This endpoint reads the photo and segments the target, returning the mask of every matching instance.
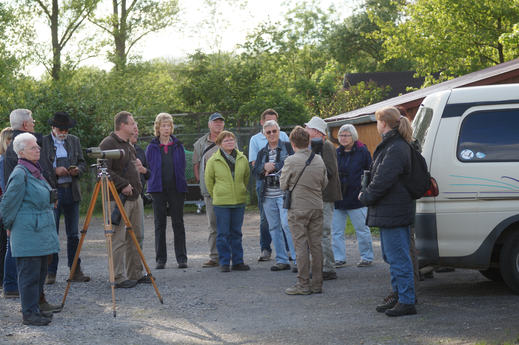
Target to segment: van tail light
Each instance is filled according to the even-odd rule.
[[[439,195],[439,189],[436,181],[432,176],[431,178],[431,186],[429,190],[425,193],[423,197],[435,197]]]

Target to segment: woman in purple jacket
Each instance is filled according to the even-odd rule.
[[[146,150],[146,158],[150,166],[151,176],[147,185],[147,192],[152,194],[155,224],[156,269],[163,269],[167,261],[166,235],[167,217],[167,204],[170,208],[174,237],[174,245],[177,263],[179,268],[187,268],[187,258],[185,230],[183,216],[183,208],[186,194],[188,190],[185,174],[186,163],[184,147],[181,141],[172,135],[174,128],[172,116],[166,113],[160,113],[156,118],[154,126],[156,138],[151,141]]]

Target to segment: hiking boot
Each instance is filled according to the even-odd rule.
[[[286,293],[290,295],[308,295],[312,294],[312,290],[311,288],[307,286],[304,287],[297,285],[295,287],[289,288],[286,289]]]
[[[156,269],[164,269],[165,267],[165,263],[163,262],[158,262],[156,265]]]
[[[71,281],[74,282],[86,282],[90,281],[90,277],[84,274],[80,265],[77,265],[75,270]]]
[[[202,266],[203,268],[207,268],[218,267],[219,265],[220,264],[210,259],[209,260],[203,263]]]
[[[116,283],[115,285],[115,288],[131,288],[137,285],[137,280],[126,280],[120,283]]]
[[[230,272],[230,268],[229,265],[221,265],[221,272],[225,273]]]
[[[271,252],[269,252],[269,251],[265,249],[263,250],[262,251],[258,261],[266,261],[270,260],[271,256]]]
[[[337,268],[346,267],[347,265],[346,261],[337,261],[339,260],[335,261],[335,267]]]
[[[291,269],[289,264],[277,263],[277,264],[271,267],[270,269],[271,271],[275,271],[290,270]]]
[[[52,321],[48,318],[47,318],[37,315],[33,314],[26,318],[24,317],[22,321],[23,324],[26,325],[43,326],[47,325]]]
[[[357,265],[357,267],[366,267],[372,265],[372,261],[365,260],[361,260]]]
[[[414,304],[406,304],[398,303],[391,309],[385,310],[385,314],[388,316],[393,316],[395,317],[408,315],[412,315],[417,313],[417,311]]]
[[[4,290],[3,293],[3,297],[9,299],[16,298],[20,298],[19,290],[15,290],[11,291]]]
[[[147,275],[145,275],[136,281],[138,282],[136,283],[145,284],[152,284],[151,278]]]
[[[322,293],[322,287],[312,287],[311,290],[312,293]]]
[[[46,279],[44,284],[47,285],[55,284],[56,278],[56,274],[54,273],[48,273],[46,277]]]
[[[384,303],[377,306],[376,309],[379,312],[384,312],[387,310],[394,308],[398,302],[398,293],[394,292],[393,292],[385,298],[384,299]]]
[[[178,268],[181,269],[188,268],[187,262],[182,262],[184,263],[178,263]]]
[[[62,306],[60,305],[55,305],[51,304],[46,301],[44,303],[40,304],[39,305],[40,311],[45,312],[57,313],[61,311],[62,310]]]
[[[53,313],[51,312],[45,312],[40,310],[40,316],[46,318],[51,319],[51,321],[53,317]]]
[[[323,272],[322,278],[324,279],[322,280],[330,280],[337,279],[338,277],[336,273],[337,272]]]
[[[232,265],[231,269],[237,271],[246,271],[250,270],[250,267],[247,265],[243,263],[239,263],[241,264]]]

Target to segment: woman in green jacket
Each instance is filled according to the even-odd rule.
[[[218,136],[215,142],[221,148],[214,153],[207,163],[204,176],[207,189],[213,200],[213,206],[217,222],[217,246],[220,264],[222,272],[230,272],[230,263],[232,258],[232,270],[245,271],[251,268],[244,264],[243,256],[242,235],[241,230],[244,216],[246,201],[246,186],[249,180],[250,171],[248,161],[244,154],[235,149],[235,137],[233,133],[224,130]]]

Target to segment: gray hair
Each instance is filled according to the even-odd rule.
[[[30,110],[24,109],[15,109],[17,110],[13,110],[10,114],[10,124],[13,130],[19,130],[23,129],[23,123],[32,119],[32,113]]]
[[[357,131],[353,125],[351,124],[346,124],[342,126],[341,127],[339,130],[339,134],[343,132],[349,132],[352,136],[353,141],[357,141],[358,139],[358,135]]]
[[[18,158],[23,158],[19,155],[20,151],[24,150],[28,142],[32,141],[36,142],[36,137],[32,134],[28,132],[26,132],[20,134],[16,136],[13,142],[13,149],[16,154],[17,154]]]
[[[266,122],[265,122],[263,126],[263,128],[264,132],[266,128],[271,127],[275,127],[279,130],[280,130],[280,126],[278,124],[275,120],[270,120]]]

